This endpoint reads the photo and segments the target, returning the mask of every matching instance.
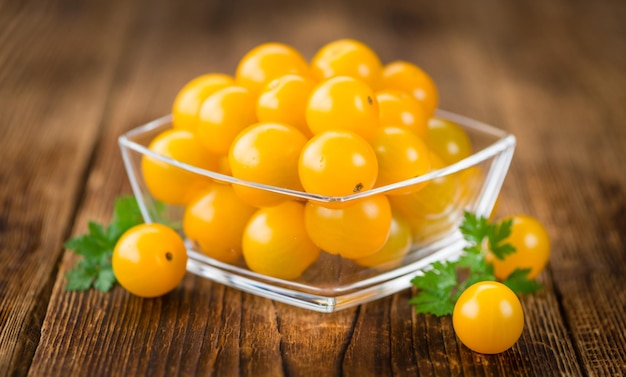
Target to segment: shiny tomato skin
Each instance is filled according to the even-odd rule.
[[[501,260],[489,253],[486,258],[494,264],[494,272],[497,278],[503,280],[516,269],[531,269],[528,278],[535,278],[546,266],[549,260],[551,249],[551,245],[550,238],[544,226],[538,220],[531,216],[525,215],[516,215],[505,218],[513,221],[511,234],[506,240],[517,250],[513,253]]]
[[[401,90],[411,95],[422,104],[429,117],[433,116],[438,106],[439,99],[439,95],[437,87],[431,76],[420,67],[413,63],[401,60],[397,60],[389,63],[384,66],[382,71],[380,89],[392,89]]]
[[[226,155],[232,142],[238,134],[245,128],[256,122],[256,96],[248,89],[244,87],[236,85],[230,85],[219,90],[207,97],[203,103],[199,111],[196,127],[196,135],[198,139],[207,150],[217,155]]]
[[[296,201],[287,201],[272,207],[262,208],[253,214],[245,228],[242,242],[243,254],[247,265],[252,271],[277,278],[290,280],[299,278],[317,259],[320,253],[319,247],[314,244],[306,232],[304,222],[304,204]]]
[[[197,174],[150,156],[144,155],[141,162],[142,176],[149,192],[154,198],[165,203],[175,205],[183,205],[187,203],[201,190],[211,183],[211,178]],[[159,133],[148,145],[149,150],[163,156],[191,166],[215,172],[218,166],[218,157],[206,150],[193,133],[182,129],[172,128]]]
[[[301,131],[305,136],[310,137],[312,134],[306,122],[305,112],[309,96],[316,84],[314,80],[303,75],[291,74],[278,77],[265,85],[257,100],[256,109],[257,118],[259,122],[277,122],[290,125]]]
[[[305,222],[307,231],[312,240],[321,248],[331,254],[338,254],[345,258],[352,259],[367,257],[377,252],[384,246],[388,239],[392,223],[392,211],[387,197],[383,195],[376,195],[357,200],[342,208],[329,208],[311,201],[307,203],[305,210]]]
[[[182,280],[185,275],[187,258],[186,248],[183,240],[174,230],[162,224],[154,223],[150,224],[140,224],[126,231],[117,242],[112,255],[112,264],[114,275],[122,287],[133,294],[138,296],[148,298],[161,296],[173,290]]]
[[[231,184],[214,183],[205,190],[201,192],[186,206],[183,217],[183,228],[185,235],[190,241],[195,242],[203,254],[225,263],[235,263],[242,257],[241,242],[243,230],[251,215],[255,212],[255,208],[241,201],[234,191]]]
[[[229,151],[229,162],[233,177],[247,181],[298,191],[303,191],[298,174],[298,159],[301,151],[308,139],[297,129],[289,125],[275,122],[261,122],[252,125],[240,132],[233,142]],[[261,189],[238,184],[234,184],[234,189],[238,196],[245,202],[257,207],[268,207],[290,199],[289,196]]]
[[[235,78],[237,84],[247,88],[256,95],[260,93],[263,87],[270,81],[286,74],[297,74],[310,76],[310,69],[308,64],[300,52],[291,46],[283,43],[273,42],[267,42],[259,45],[253,48],[244,55],[239,62],[236,69]]]
[[[211,94],[220,89],[235,83],[234,79],[228,75],[220,73],[210,73],[196,77],[189,82],[177,93],[172,108],[172,121],[173,127],[187,130],[195,133],[198,112],[204,100]]]
[[[335,130],[345,130],[353,132],[368,140],[379,124],[379,110],[377,101],[373,90],[360,80],[347,76],[335,76],[319,83],[312,91],[309,97],[305,113],[307,124],[313,134],[318,134],[324,131]]]
[[[364,82],[370,87],[375,88],[378,84],[382,68],[382,64],[379,57],[373,49],[362,42],[352,39],[340,39],[328,43],[318,50],[311,61],[311,69],[314,76],[317,80],[321,80],[337,76],[349,76]]]
[[[357,134],[343,130],[329,130],[316,135],[305,144],[299,157],[298,173],[304,190],[310,193],[328,196],[345,196],[371,189],[375,184],[378,173],[378,162],[375,152],[369,143]]]
[[[476,352],[486,354],[497,354],[505,351],[514,345],[522,334],[524,326],[524,315],[521,303],[513,291],[503,284],[495,281],[483,281],[468,287],[460,296],[455,305],[452,318],[454,329],[458,338],[469,348]]]

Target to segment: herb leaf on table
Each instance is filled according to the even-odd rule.
[[[415,307],[416,313],[426,313],[442,316],[452,314],[456,301],[464,290],[475,283],[482,281],[496,281],[493,264],[487,261],[485,257],[489,252],[499,259],[503,259],[516,251],[513,245],[506,241],[511,234],[513,224],[511,219],[493,223],[486,218],[466,211],[462,222],[459,228],[467,244],[458,259],[454,261],[438,261],[433,263],[419,275],[413,278],[411,282],[417,289],[417,294],[408,302]],[[540,289],[541,285],[534,280],[528,278],[529,269],[517,269],[501,282],[518,294],[531,293]]]
[[[66,291],[84,291],[93,287],[103,292],[108,292],[116,282],[112,269],[111,258],[117,241],[126,231],[134,226],[142,223],[143,219],[136,199],[132,196],[124,196],[116,199],[113,212],[112,221],[106,228],[101,224],[89,220],[87,233],[72,238],[65,243],[65,247],[82,257],[65,276],[67,280]]]

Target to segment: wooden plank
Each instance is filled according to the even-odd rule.
[[[449,90],[442,92],[442,107],[480,119],[518,135],[518,149],[502,195],[500,214],[527,213],[538,217],[549,225],[548,220],[542,217],[546,212],[532,208],[528,195],[540,196],[541,190],[525,190],[528,177],[519,174],[519,156],[535,156],[542,151],[523,138],[541,134],[541,128],[533,127],[533,112],[519,112],[520,103],[534,104],[534,100],[549,102],[549,98],[533,97],[526,93],[527,85],[519,82],[518,76],[533,73],[522,70],[510,70],[507,51],[495,45],[494,40],[520,38],[526,35],[515,29],[514,25],[521,22],[517,17],[517,11],[513,6],[492,2],[454,4],[448,11],[431,15],[432,19],[446,25],[441,48],[449,54],[446,60],[443,55],[437,59],[448,63],[433,66],[432,72],[438,82],[443,82]],[[445,349],[447,354],[438,364],[436,354],[423,349],[431,357],[422,359],[420,372],[435,375],[459,375],[459,368],[464,374],[529,375],[577,375],[581,374],[576,357],[575,346],[568,337],[569,325],[561,318],[559,302],[551,285],[551,277],[547,271],[540,277],[544,287],[543,292],[524,298],[523,302],[526,314],[526,329],[517,345],[502,355],[477,357],[455,341],[453,332],[449,332],[442,346],[432,345],[435,350]],[[441,336],[441,331],[451,326],[444,320],[434,326],[426,326],[424,332],[437,327],[436,335]],[[536,341],[536,334],[544,334],[553,333],[554,337],[543,338],[540,343]],[[525,355],[532,355],[533,360],[544,362],[529,363],[524,361]],[[520,187],[524,196],[514,196],[516,187]],[[428,333],[421,333],[421,339],[428,338]],[[539,19],[538,25],[544,26],[548,24]],[[524,17],[540,16],[533,13]],[[537,59],[542,59],[542,55],[537,53]]]
[[[626,35],[620,20],[626,15],[626,6],[606,8],[605,2],[593,7],[582,4],[558,12],[549,5],[538,2],[526,20],[538,25],[559,24],[534,45],[526,43],[524,56],[513,55],[503,61],[503,68],[527,80],[523,82],[510,80],[511,84],[501,87],[503,96],[512,100],[504,101],[512,130],[518,137],[518,170],[512,170],[525,206],[517,210],[540,214],[553,237],[554,250],[550,266],[556,295],[561,302],[553,308],[563,310],[567,328],[573,335],[573,345],[585,372],[590,375],[623,375],[626,371],[626,340],[622,334],[626,319],[626,300],[619,287],[625,286],[626,248],[623,225],[626,179],[620,167],[625,157],[624,107],[626,76],[617,64],[624,59],[624,51],[612,33],[621,28],[621,36]],[[552,327],[545,326],[541,333],[549,332]],[[506,40],[507,36],[500,33],[499,38]],[[519,100],[512,98],[517,91]]]
[[[0,374],[25,374],[39,340],[39,331],[46,309],[64,240],[82,191],[85,171],[89,166],[104,109],[111,78],[119,52],[125,24],[125,7],[104,4],[69,10],[64,2],[4,2],[0,16],[0,158],[0,257]],[[81,33],[89,34],[93,37],[85,44]]]
[[[276,337],[244,337],[242,332],[247,329],[246,334],[265,334],[272,325],[247,316],[255,314],[250,305],[261,302],[260,310],[272,308],[272,302],[254,297],[243,299],[241,293],[189,275],[177,291],[160,299],[146,300],[133,297],[119,287],[109,294],[65,292],[63,275],[77,259],[67,252],[56,282],[39,346],[30,371],[32,375],[102,374],[111,375],[167,375],[230,372],[246,368],[245,360],[252,360],[271,351],[271,347],[258,344]],[[206,49],[199,49],[198,35],[205,29],[204,19],[197,19],[197,15],[211,10],[209,6],[200,10],[189,4],[161,1],[137,10],[121,64],[114,79],[107,116],[104,121],[100,147],[87,183],[83,207],[79,213],[73,234],[84,232],[87,220],[94,218],[109,221],[114,197],[130,191],[117,144],[117,137],[129,129],[167,113],[176,92],[186,81],[209,70],[227,70],[219,64],[222,59],[229,61],[228,70],[235,64],[226,42],[215,38]],[[267,367],[274,367],[276,363],[267,363]],[[195,26],[190,34],[190,25]],[[182,51],[187,58],[181,58]]]

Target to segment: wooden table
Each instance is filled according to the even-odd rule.
[[[209,1],[4,1],[0,5],[0,375],[62,376],[285,375],[429,375],[620,376],[626,374],[626,35],[626,3],[616,0],[503,2],[491,0],[439,2],[429,1]],[[175,93],[192,77],[211,71],[232,73],[237,60],[252,46],[272,39],[294,45],[309,57],[324,43],[347,35],[368,42],[385,61],[401,58],[421,65],[439,84],[442,108],[492,124],[517,135],[518,147],[500,199],[499,215],[527,213],[544,222],[554,242],[550,265],[539,277],[544,290],[522,298],[527,323],[520,341],[505,353],[489,356],[472,353],[455,338],[450,318],[415,314],[408,301],[414,292],[408,289],[384,299],[332,314],[322,314],[277,303],[190,275],[177,290],[159,299],[137,299],[118,287],[110,292],[66,292],[64,275],[77,259],[62,246],[70,236],[85,232],[87,220],[109,222],[115,196],[131,193],[116,142],[119,134],[169,112]]]

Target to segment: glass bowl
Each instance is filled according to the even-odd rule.
[[[464,241],[458,229],[465,210],[480,216],[488,216],[491,212],[508,170],[514,152],[516,141],[514,136],[504,131],[468,118],[440,110],[435,117],[453,122],[465,129],[471,141],[474,153],[463,160],[412,179],[342,197],[329,197],[241,180],[223,174],[194,167],[150,151],[147,146],[156,135],[171,127],[171,116],[166,116],[138,127],[120,136],[119,145],[130,182],[145,221],[163,223],[174,227],[185,239],[188,251],[187,271],[216,282],[267,298],[296,306],[321,312],[332,312],[368,302],[390,295],[411,286],[411,279],[434,261],[454,259],[462,251]],[[141,167],[143,158],[152,158],[188,171],[227,184],[247,186],[283,195],[288,199],[314,202],[323,206],[337,207],[348,206],[360,200],[377,195],[387,195],[395,212],[401,212],[410,225],[412,241],[405,255],[392,261],[368,267],[337,255],[322,251],[318,259],[298,278],[293,280],[281,279],[254,272],[248,269],[243,258],[234,263],[225,263],[205,255],[196,243],[186,238],[182,228],[184,206],[163,204],[151,195],[143,179]],[[405,188],[423,187],[414,194],[396,194]]]

